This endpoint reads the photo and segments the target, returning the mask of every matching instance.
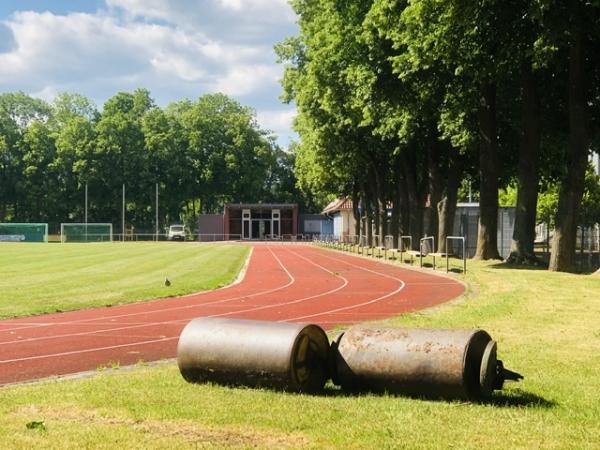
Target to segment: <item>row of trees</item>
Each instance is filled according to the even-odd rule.
[[[497,237],[498,189],[511,183],[517,186],[517,211],[511,260],[535,263],[534,242],[538,191],[550,185],[560,186],[550,266],[551,270],[573,270],[575,237],[590,149],[598,150],[600,131],[600,53],[600,3],[586,0],[555,2],[548,0],[292,0],[292,4],[299,17],[300,35],[288,38],[275,48],[286,69],[283,82],[285,100],[297,103],[299,114],[295,125],[301,137],[297,150],[296,173],[301,189],[324,197],[330,193],[346,193],[363,206],[364,217],[379,230],[387,229],[387,205],[394,204],[390,225],[394,236],[408,233],[417,238],[424,234],[437,235],[441,252],[452,228],[459,185],[466,176],[472,178],[479,193],[480,213],[476,258],[498,258]],[[361,215],[355,206],[358,235]]]
[[[76,94],[62,93],[50,104],[22,93],[0,94],[0,221],[57,223],[84,220],[84,190],[87,183],[89,195],[88,222],[120,222],[122,184],[126,185],[127,223],[139,229],[153,229],[155,184],[159,183],[161,224],[182,220],[193,223],[198,212],[219,212],[226,201],[292,201],[298,197],[293,172],[293,156],[281,150],[272,136],[258,126],[252,110],[221,94],[205,95],[194,102],[186,100],[172,103],[163,109],[156,106],[148,91],[140,89],[132,93],[118,93],[107,101],[100,113],[89,99]]]

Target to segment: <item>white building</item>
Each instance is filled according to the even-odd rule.
[[[352,200],[348,197],[343,197],[333,201],[325,207],[322,213],[333,218],[333,234],[339,239],[354,235],[355,229],[355,221],[353,213],[353,205]]]

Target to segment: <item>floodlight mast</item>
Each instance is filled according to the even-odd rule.
[[[85,232],[86,240],[87,242],[88,228],[87,230],[88,218],[88,185],[86,182],[85,187],[85,216],[84,220],[85,226]]]
[[[125,238],[125,185],[123,182],[122,189],[122,242],[124,242]]]
[[[88,185],[86,182],[85,187],[85,214],[84,221],[87,225],[88,221]]]

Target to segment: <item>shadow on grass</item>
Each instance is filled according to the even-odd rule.
[[[532,393],[517,389],[512,391],[500,392],[495,392],[490,398],[478,400],[466,401],[467,403],[488,405],[505,408],[536,408],[549,409],[557,406],[557,403]],[[448,398],[436,396],[416,395],[378,391],[363,390],[349,391],[345,391],[338,387],[328,385],[321,393],[314,394],[315,396],[334,397],[358,397],[365,396],[403,398],[426,401],[449,402],[465,402],[465,400],[450,397]]]
[[[559,405],[554,400],[546,400],[545,398],[535,394],[518,389],[510,393],[506,392],[500,392],[496,394],[491,398],[481,404],[513,408],[537,408],[550,409]]]
[[[495,391],[490,398],[467,400],[460,398],[448,396],[416,394],[400,392],[393,392],[382,390],[360,389],[344,389],[333,384],[329,381],[321,391],[300,393],[286,390],[285,388],[266,385],[250,385],[242,383],[223,383],[213,381],[205,383],[200,382],[196,384],[204,384],[232,389],[253,390],[261,390],[293,396],[298,395],[304,395],[316,398],[322,397],[329,398],[362,398],[366,397],[400,399],[410,399],[424,401],[432,401],[442,403],[476,404],[487,405],[502,408],[537,408],[548,409],[556,407],[558,403],[544,398],[533,393],[524,391],[520,389],[513,389],[509,391]]]
[[[556,407],[558,405],[556,401],[548,400],[535,394],[517,389],[515,390],[495,393],[491,398],[481,402],[483,404],[487,404],[502,407],[516,407],[521,408],[525,407],[549,409]]]
[[[489,266],[490,268],[499,269],[523,270],[532,270],[545,271],[548,269],[548,265],[544,263],[538,264],[519,264],[504,262],[500,262]]]
[[[540,271],[548,271],[548,264],[543,262],[539,264],[521,264],[505,262],[499,262],[499,263],[491,265],[488,267],[495,269],[525,270]],[[593,273],[595,269],[587,267],[576,267],[572,273],[578,275],[588,275]]]

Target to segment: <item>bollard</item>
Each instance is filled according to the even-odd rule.
[[[489,397],[494,389],[502,389],[504,381],[522,379],[522,375],[506,370],[496,356],[496,342],[483,330],[464,330],[385,328],[375,329],[357,326],[340,335],[332,345],[333,381],[346,390],[372,390],[419,396],[475,400]]]
[[[216,318],[197,318],[188,323],[180,335],[177,354],[178,365],[183,378],[190,382],[201,382],[208,381],[230,385],[243,385],[257,387],[268,387],[295,392],[319,392],[329,377],[328,371],[329,341],[324,331],[317,325]]]

